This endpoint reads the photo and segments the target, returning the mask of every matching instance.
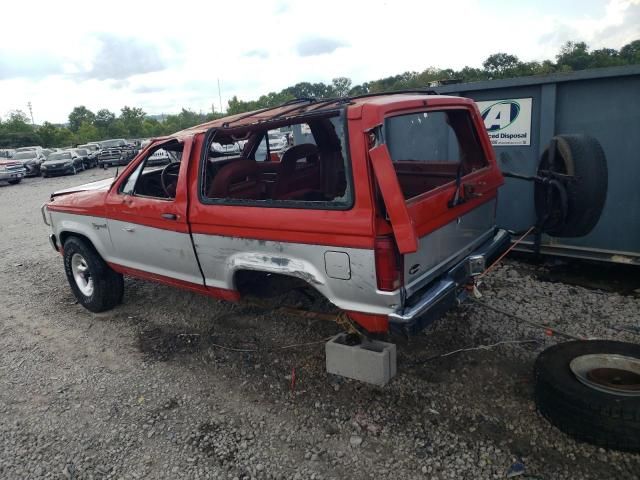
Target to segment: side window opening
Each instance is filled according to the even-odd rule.
[[[124,194],[170,200],[175,197],[180,165],[184,145],[176,141],[172,141],[161,145],[149,152],[145,158],[122,185],[120,193]]]
[[[463,176],[474,171],[486,167],[488,163],[468,111],[459,109],[455,110],[429,111],[391,117],[386,120],[384,126],[384,135],[404,197],[408,200],[455,180],[459,170]]]
[[[249,127],[244,131],[234,131],[234,136],[222,131],[216,131],[212,143],[232,143],[235,137],[244,139],[244,145],[233,155],[225,157],[211,154],[211,148],[202,172],[201,183],[201,198],[206,202],[266,206],[293,206],[313,208],[348,208],[351,202],[350,183],[347,179],[348,175],[344,119],[340,113],[329,116],[269,129],[262,126]]]

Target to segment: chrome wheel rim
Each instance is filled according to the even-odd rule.
[[[89,297],[93,294],[94,288],[93,279],[88,265],[83,256],[75,252],[71,259],[71,268],[74,280],[78,288],[83,295]]]
[[[576,357],[571,361],[569,367],[578,380],[586,386],[605,393],[623,396],[640,396],[640,359],[616,354],[592,354]]]

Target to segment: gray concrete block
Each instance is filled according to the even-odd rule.
[[[395,344],[375,340],[363,339],[356,345],[347,345],[347,333],[340,333],[327,342],[325,347],[327,372],[380,386],[386,385],[396,374],[396,348]]]

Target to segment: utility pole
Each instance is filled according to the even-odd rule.
[[[32,123],[32,126],[35,125],[34,120],[32,109],[32,104],[30,100],[27,104],[29,110]]]
[[[220,107],[220,111],[222,114],[223,110],[222,108],[221,91],[220,84],[220,80],[218,77],[217,81],[218,87],[219,101]]]

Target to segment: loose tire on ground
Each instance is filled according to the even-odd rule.
[[[64,243],[64,267],[67,278],[73,292],[79,303],[89,310],[96,313],[109,310],[122,302],[124,290],[123,276],[111,269],[95,250],[91,244],[83,239],[71,236]],[[92,290],[90,294],[84,294],[74,275],[73,262],[77,262],[78,258],[82,259],[88,270],[88,279],[92,280]]]
[[[555,345],[542,352],[536,360],[534,369],[535,381],[535,399],[539,412],[561,430],[579,440],[612,449],[628,451],[640,451],[640,395],[625,395],[601,391],[580,381],[570,366],[574,359],[590,358],[599,354],[640,360],[640,345],[614,341],[573,341]]]
[[[567,199],[567,216],[563,222],[553,222],[544,229],[545,233],[558,237],[578,237],[587,235],[595,226],[600,218],[607,195],[608,183],[608,174],[606,158],[599,142],[591,136],[580,134],[573,135],[559,135],[555,137],[557,148],[555,154],[555,172],[573,176],[575,181],[570,182],[566,189]],[[536,184],[535,191],[535,206],[539,218],[547,210],[545,189],[543,185]],[[543,153],[538,170],[550,170],[549,146]]]

